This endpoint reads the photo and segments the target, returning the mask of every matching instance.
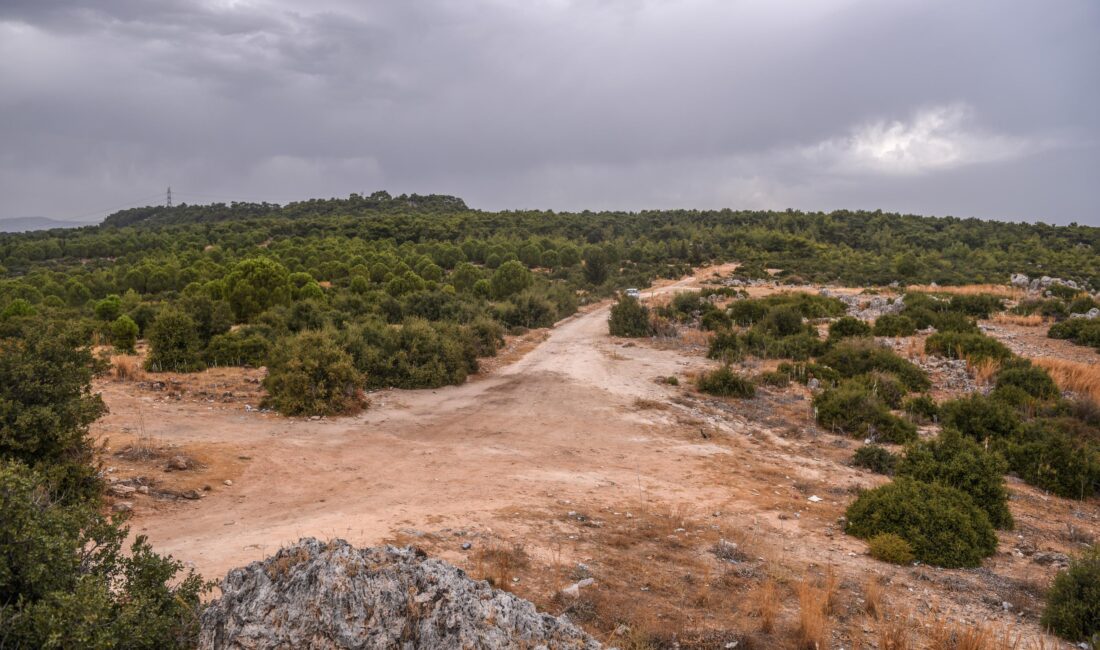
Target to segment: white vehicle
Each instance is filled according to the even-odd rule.
[[[641,295],[639,289],[635,288],[629,288],[625,290],[625,295],[632,298],[636,299],[640,299]]]

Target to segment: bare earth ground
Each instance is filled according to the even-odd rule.
[[[821,432],[813,425],[809,395],[802,386],[762,390],[753,400],[725,401],[703,397],[690,388],[690,376],[714,363],[670,346],[613,339],[607,335],[608,304],[600,304],[549,329],[516,340],[473,382],[437,390],[376,392],[367,411],[356,417],[304,420],[258,412],[260,371],[217,369],[190,376],[150,376],[145,382],[104,380],[97,386],[112,412],[96,424],[95,434],[110,441],[105,460],[113,478],[150,484],[150,495],[134,496],[134,531],[212,579],[304,536],[341,537],[357,545],[414,543],[557,613],[567,613],[602,639],[629,648],[644,635],[675,638],[695,647],[721,647],[738,638],[765,648],[797,643],[800,581],[818,583],[830,596],[828,633],[835,647],[873,647],[892,626],[925,633],[951,623],[1038,638],[1039,595],[1056,569],[1044,552],[1072,553],[1100,534],[1100,503],[1061,500],[1009,479],[1016,530],[1002,533],[999,553],[976,571],[892,566],[868,558],[864,542],[844,536],[838,520],[858,487],[871,487],[886,479],[846,465],[858,442]],[[690,288],[725,266],[651,290],[647,296]],[[176,454],[198,462],[194,469],[166,472],[165,463]],[[574,598],[558,590],[590,574],[596,581]],[[149,459],[128,460],[115,454],[131,444],[150,449]],[[655,379],[678,376],[678,388]],[[767,632],[771,609],[777,609],[773,631]],[[737,542],[736,552],[718,541]]]

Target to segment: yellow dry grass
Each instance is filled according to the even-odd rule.
[[[1005,298],[1019,299],[1027,294],[1024,290],[1007,285],[987,284],[977,284],[973,285],[944,286],[922,285],[910,285],[906,287],[907,291],[918,292],[955,294],[966,295],[989,294]]]
[[[1046,324],[1049,320],[1038,314],[1022,315],[1005,312],[994,314],[991,320],[996,323],[1029,327],[1037,327]]]
[[[113,377],[119,381],[143,381],[145,376],[140,359],[126,356],[116,356],[111,358],[112,372]]]
[[[1100,364],[1090,364],[1049,357],[1032,358],[1032,362],[1047,371],[1061,389],[1088,396],[1095,400],[1100,402]]]
[[[976,383],[981,384],[989,384],[1000,367],[999,361],[992,359],[983,359],[976,361],[967,358],[967,370]]]

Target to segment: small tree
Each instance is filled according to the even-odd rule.
[[[520,261],[512,260],[500,265],[494,273],[490,281],[491,292],[494,299],[503,300],[530,287],[533,281],[531,272]]]
[[[1042,626],[1071,641],[1087,640],[1100,634],[1100,546],[1093,546],[1071,562],[1067,569],[1058,573],[1046,597],[1046,604],[1041,620]]]
[[[833,322],[829,326],[829,332],[828,337],[830,341],[836,341],[843,338],[854,337],[867,336],[871,334],[871,327],[861,320],[850,316],[845,316]]]
[[[652,334],[649,309],[632,296],[623,295],[615,305],[611,308],[609,318],[609,331],[612,336],[629,337],[646,337]]]
[[[138,325],[127,315],[124,314],[111,323],[110,328],[110,333],[112,345],[118,350],[125,353],[133,353],[139,331]]]
[[[285,415],[329,415],[354,413],[366,405],[361,393],[362,378],[348,354],[334,343],[328,335],[322,332],[306,331],[285,340],[279,345],[263,384],[268,393],[264,403]]]
[[[149,335],[150,353],[145,363],[146,369],[155,372],[173,371],[178,372],[193,372],[202,370],[206,368],[202,353],[202,347],[195,321],[179,309],[170,308],[161,312],[151,326]]]
[[[726,397],[751,398],[755,396],[755,387],[751,380],[733,371],[731,367],[725,364],[717,369],[701,374],[695,384],[700,391],[714,395]]]

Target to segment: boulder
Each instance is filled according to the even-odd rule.
[[[539,613],[532,603],[469,578],[463,571],[441,560],[428,558],[420,549],[386,546],[357,549],[341,539],[325,542],[308,537],[264,560],[230,571],[221,586],[222,595],[202,613],[199,647],[205,650],[220,649],[307,648],[329,649],[436,648],[528,648],[597,650],[600,644],[564,618]]]

